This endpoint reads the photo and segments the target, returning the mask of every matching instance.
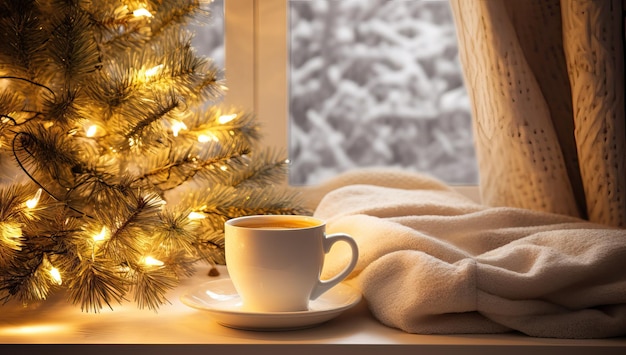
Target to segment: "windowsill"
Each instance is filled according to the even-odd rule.
[[[5,354],[9,350],[18,350],[22,353],[42,353],[43,348],[32,344],[61,344],[53,350],[83,351],[109,353],[112,349],[105,344],[116,344],[114,351],[131,351],[135,353],[204,353],[213,352],[217,354],[240,353],[253,345],[255,353],[285,354],[319,352],[348,354],[353,353],[365,354],[372,353],[398,354],[412,352],[447,354],[454,352],[490,354],[500,354],[504,352],[521,353],[578,354],[621,353],[626,352],[626,338],[586,340],[577,340],[534,338],[516,334],[472,335],[427,335],[409,334],[383,325],[373,318],[364,301],[327,323],[305,330],[274,332],[258,332],[237,330],[224,327],[218,324],[202,312],[183,305],[179,300],[179,295],[189,286],[209,280],[206,266],[200,266],[195,276],[186,280],[169,294],[170,305],[162,306],[158,313],[147,310],[138,310],[134,304],[117,305],[113,312],[107,309],[98,314],[82,313],[79,307],[70,305],[61,295],[49,300],[36,309],[25,309],[13,304],[3,306],[0,321],[0,347]],[[225,267],[220,267],[223,277],[226,273]],[[16,347],[9,344],[23,344]]]

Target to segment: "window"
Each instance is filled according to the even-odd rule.
[[[457,56],[455,31],[447,0],[242,0],[226,1],[226,77],[230,91],[225,101],[254,110],[263,126],[266,145],[279,147],[288,151],[291,160],[290,183],[294,185],[315,184],[346,169],[362,166],[396,166],[426,172],[452,184],[475,185],[478,178],[472,140],[469,102],[462,84],[462,76]]]

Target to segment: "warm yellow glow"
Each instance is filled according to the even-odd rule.
[[[34,335],[48,333],[64,333],[68,334],[68,326],[60,324],[38,324],[34,325],[25,325],[10,327],[4,327],[0,328],[0,335],[14,336],[25,335]]]
[[[161,261],[150,256],[146,256],[143,261],[143,263],[149,266],[161,266],[165,264]]]
[[[204,213],[192,211],[193,212],[189,213],[188,218],[192,220],[203,219],[207,218],[206,217],[206,215]]]
[[[33,198],[26,201],[25,204],[28,208],[32,209],[36,207],[39,201],[41,196],[42,190],[40,187]]]
[[[145,76],[148,78],[149,78],[158,74],[164,66],[163,64],[160,64],[158,65],[146,70],[145,72]]]
[[[108,231],[106,227],[102,227],[101,231],[97,234],[94,234],[93,236],[93,240],[96,241],[100,241],[105,240],[108,233]]]
[[[63,284],[62,283],[62,280],[61,275],[58,269],[54,267],[50,267],[52,268],[49,271],[50,275],[55,283],[59,285]]]
[[[225,165],[221,165],[223,166],[220,166],[220,169],[223,171],[225,171],[229,168]]]
[[[151,18],[152,16],[151,12],[149,11],[145,8],[138,8],[138,9],[133,11],[133,15],[136,17],[144,17]]]
[[[19,225],[20,224],[9,222],[0,223],[0,240],[2,240],[4,246],[14,250],[21,250],[21,244],[22,230]]]
[[[225,124],[232,121],[233,120],[237,117],[237,114],[231,114],[227,115],[223,115],[218,118],[218,123],[223,124]]]
[[[212,133],[208,132],[205,134],[200,134],[198,137],[198,142],[203,143],[211,141],[218,142],[219,142],[219,140],[217,136]]]
[[[96,125],[92,125],[88,127],[86,131],[86,136],[89,137],[94,137],[96,134],[97,130],[97,126]]]
[[[171,129],[174,136],[177,137],[179,133],[180,130],[186,130],[187,128],[187,127],[182,121],[174,120],[173,120]]]

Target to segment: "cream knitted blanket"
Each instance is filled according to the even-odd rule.
[[[516,208],[488,207],[475,203],[435,180],[414,174],[408,188],[368,185],[338,186],[324,197],[314,215],[328,221],[328,232],[347,232],[356,239],[360,249],[360,258],[350,282],[362,291],[374,316],[386,325],[414,333],[496,333],[514,330],[538,337],[581,338],[611,337],[626,334],[626,230],[606,227],[571,217]],[[335,273],[347,260],[348,251],[336,246],[327,261],[324,274]],[[390,179],[394,179],[392,172],[388,172]]]

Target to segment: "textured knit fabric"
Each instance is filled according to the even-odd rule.
[[[623,0],[533,0],[521,1],[491,0],[475,1],[451,0],[458,33],[460,53],[467,88],[472,102],[474,133],[479,164],[482,201],[488,205],[517,207],[587,218],[594,222],[615,226],[626,226],[626,131],[624,111]]]
[[[392,171],[374,172],[369,170],[360,179],[357,173],[351,173],[350,178],[339,177],[327,184],[336,188],[325,195],[315,212],[316,216],[327,220],[327,232],[332,233],[347,233],[354,237],[359,247],[359,260],[349,282],[362,292],[373,315],[383,323],[411,333],[432,334],[467,333],[497,333],[515,330],[532,336],[568,338],[593,338],[626,335],[626,230],[604,226],[569,216],[509,207],[488,207],[476,203],[435,180],[419,175],[409,176]],[[350,249],[338,242],[326,259],[324,277],[335,275],[350,259]],[[347,183],[367,180],[374,184],[341,185]],[[390,182],[400,183],[404,188],[389,187]]]

